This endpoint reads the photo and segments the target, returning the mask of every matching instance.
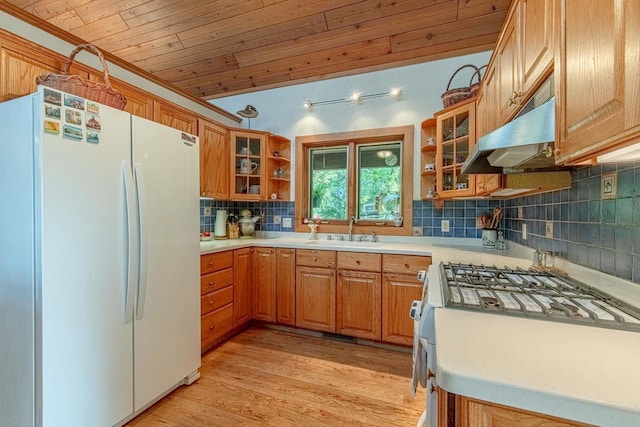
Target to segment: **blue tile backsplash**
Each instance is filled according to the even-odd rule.
[[[504,208],[504,216],[498,228],[505,231],[505,239],[543,251],[552,251],[557,257],[625,279],[640,283],[640,163],[601,165],[572,170],[572,188],[506,200],[461,200],[445,201],[442,209],[436,209],[431,201],[413,200],[413,227],[420,227],[424,236],[481,238],[481,230],[476,227],[476,219],[485,212],[491,214],[496,206]],[[213,233],[216,210],[223,209],[237,214],[241,209],[249,209],[255,215],[265,211],[265,220],[257,223],[256,230],[277,231],[294,231],[274,222],[274,215],[280,215],[282,219],[294,217],[294,202],[240,202],[201,200],[200,205],[201,231],[208,230]],[[609,172],[617,172],[617,197],[613,199],[601,199],[601,175]],[[553,220],[553,238],[545,237],[546,220]],[[449,220],[450,232],[441,232],[441,220]],[[523,240],[521,231],[523,222],[527,225],[527,239]],[[204,216],[204,206],[212,207],[211,215]],[[518,207],[523,209],[523,219],[518,219]]]

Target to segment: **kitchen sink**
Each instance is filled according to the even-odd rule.
[[[351,247],[355,248],[368,247],[381,247],[382,243],[378,242],[362,241],[361,242],[355,241],[326,240],[310,240],[305,242],[305,244],[310,245],[322,246],[343,247]]]

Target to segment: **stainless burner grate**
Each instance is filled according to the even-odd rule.
[[[440,264],[441,276],[446,282],[443,287],[447,307],[503,314],[547,320],[560,321],[627,330],[640,331],[640,311],[611,296],[565,276],[559,276],[547,271],[502,268],[494,266],[454,263]]]

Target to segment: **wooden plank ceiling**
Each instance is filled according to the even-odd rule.
[[[492,49],[495,43],[511,0],[163,0],[6,0],[11,3],[173,84],[196,97],[207,99],[390,68]]]

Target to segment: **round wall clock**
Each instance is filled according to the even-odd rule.
[[[398,160],[397,156],[395,154],[391,154],[391,155],[385,158],[385,161],[386,165],[390,166],[394,166],[397,164]]]

